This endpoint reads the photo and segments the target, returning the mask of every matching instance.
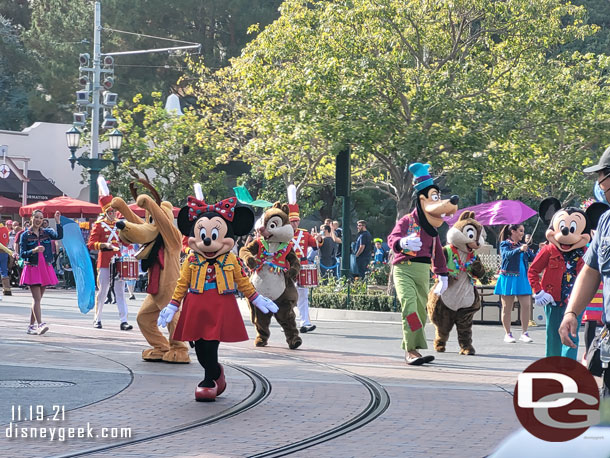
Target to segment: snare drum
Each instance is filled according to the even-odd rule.
[[[318,272],[316,264],[302,264],[300,272],[298,286],[303,287],[314,287],[318,286]]]
[[[119,258],[115,262],[115,266],[118,277],[122,280],[137,280],[139,272],[139,261],[134,257],[124,256]]]

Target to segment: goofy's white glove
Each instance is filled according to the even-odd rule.
[[[178,307],[172,304],[168,304],[160,313],[157,322],[157,326],[165,327],[171,322],[175,314],[178,310]]]
[[[435,288],[434,289],[434,294],[438,295],[439,296],[443,294],[447,289],[448,285],[448,276],[446,275],[439,275],[438,278],[438,282]]]
[[[252,302],[259,310],[266,314],[270,312],[275,314],[279,310],[278,306],[271,300],[266,297],[259,294]]]
[[[534,295],[535,301],[535,305],[540,306],[542,306],[550,304],[554,306],[556,304],[551,294],[547,293],[543,290],[540,291]]]
[[[421,238],[415,233],[408,236],[401,238],[399,243],[401,248],[406,251],[411,251],[416,252],[420,250],[422,246]]]

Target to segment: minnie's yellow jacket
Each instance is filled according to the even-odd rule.
[[[219,294],[233,294],[238,290],[242,292],[248,299],[253,300],[258,296],[255,289],[237,258],[231,251],[216,258],[214,263],[216,282],[215,288],[217,289]],[[181,267],[180,277],[177,282],[172,299],[170,303],[179,307],[182,300],[187,292],[196,293],[202,293],[212,285],[206,282],[206,271],[210,263],[205,258],[194,252],[191,253]]]

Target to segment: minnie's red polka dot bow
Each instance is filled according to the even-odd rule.
[[[228,198],[214,204],[208,205],[203,201],[199,200],[192,196],[189,196],[187,200],[187,205],[189,208],[188,214],[190,222],[196,219],[202,214],[208,212],[217,212],[225,219],[232,222],[234,217],[234,212],[237,202],[237,198]]]

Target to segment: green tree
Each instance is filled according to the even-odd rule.
[[[138,177],[147,178],[156,188],[162,197],[177,206],[184,204],[188,195],[193,195],[193,184],[197,182],[201,183],[206,201],[215,201],[226,196],[228,191],[225,182],[225,173],[216,167],[216,158],[219,154],[214,147],[218,144],[217,131],[205,117],[200,117],[192,110],[185,110],[185,114],[178,118],[168,115],[163,106],[163,101],[160,93],[152,93],[153,104],[143,104],[141,95],[136,96],[133,101],[134,107],[129,109],[124,102],[118,111],[121,123],[121,128],[125,134],[120,153],[121,162],[117,168],[108,167],[104,172],[105,177],[110,180],[113,192],[130,200],[128,183]]]
[[[251,137],[244,149],[245,156],[252,153],[259,164],[263,155],[268,157],[266,174],[273,174],[274,158],[296,150],[298,157],[319,144],[328,156],[350,143],[355,154],[366,159],[370,173],[366,181],[394,200],[399,216],[408,209],[411,191],[411,179],[404,166],[417,161],[431,163],[436,174],[469,176],[472,181],[480,180],[492,153],[498,154],[516,143],[525,144],[525,127],[576,121],[576,116],[565,117],[553,109],[553,101],[536,92],[542,88],[552,89],[555,74],[571,73],[592,90],[599,81],[599,68],[562,56],[548,58],[560,45],[591,35],[596,29],[583,23],[585,9],[559,0],[457,1],[373,0],[315,1],[289,0],[282,5],[280,18],[264,30],[232,64],[242,95],[255,117]],[[527,133],[548,154],[552,154],[552,141],[543,141],[550,132],[530,128]],[[489,173],[485,182],[502,193],[498,178]],[[539,108],[533,113],[524,113],[519,104],[527,106],[530,99]],[[577,99],[578,93],[563,85],[570,98]],[[515,125],[515,120],[525,114],[529,121]],[[529,168],[522,173],[539,174],[539,170]],[[521,92],[514,98],[516,84]]]
[[[161,0],[133,0],[128,3],[116,0],[105,0],[102,5],[102,52],[135,50],[174,46],[179,44],[156,39],[151,36],[202,43],[202,56],[210,67],[217,68],[227,65],[230,58],[238,54],[247,41],[254,37],[246,35],[247,27],[257,22],[264,26],[275,19],[280,0],[259,0],[252,2],[241,0],[183,0],[171,3]],[[31,26],[25,34],[28,48],[36,51],[38,58],[37,74],[43,92],[38,104],[33,108],[39,121],[70,121],[74,105],[74,93],[78,88],[78,53],[92,52],[93,30],[93,0],[35,0],[31,2]],[[115,89],[123,99],[130,100],[137,94],[145,94],[145,103],[153,103],[148,94],[157,91],[165,93],[178,91],[176,82],[184,72],[184,55],[157,54],[120,56],[115,59]],[[133,32],[126,34],[121,31]]]
[[[11,21],[0,15],[0,105],[2,109],[0,113],[0,129],[20,130],[28,125],[30,120],[28,102],[29,95],[33,87],[33,77],[30,71],[31,58],[23,47],[19,34],[19,27],[14,26]]]

